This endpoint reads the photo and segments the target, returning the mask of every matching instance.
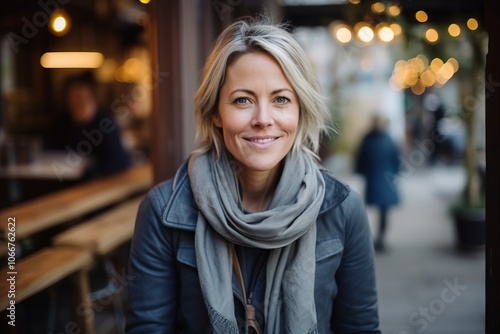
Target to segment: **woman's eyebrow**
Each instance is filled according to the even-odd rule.
[[[230,93],[231,95],[237,92],[243,92],[254,96],[256,95],[252,90],[246,89],[236,89]],[[278,88],[280,89],[273,90],[270,95],[274,95],[280,93],[284,91],[287,91],[293,94],[294,94],[293,91],[287,88]]]
[[[294,94],[293,91],[289,90],[291,89],[285,88],[279,88],[281,89],[277,89],[271,92],[271,95],[274,95],[280,93],[284,91],[287,91],[293,94]]]
[[[256,95],[253,91],[246,89],[237,89],[235,90],[230,93],[231,95],[237,92],[243,92],[251,95],[256,96]]]

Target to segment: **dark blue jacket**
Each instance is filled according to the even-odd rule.
[[[175,178],[158,185],[149,192],[139,209],[130,255],[129,274],[133,276],[129,284],[130,302],[126,327],[126,333],[208,333],[210,326],[199,282],[194,245],[194,237],[198,212],[192,193],[185,163]],[[379,333],[372,239],[363,203],[360,196],[336,180],[328,172],[323,172],[326,185],[326,193],[317,222],[315,297],[319,333]],[[265,266],[259,265],[259,261],[251,261],[257,265],[252,274],[244,277],[253,294],[253,302],[258,314],[262,315],[265,284]],[[234,277],[233,286],[236,317],[244,328],[245,310],[239,285]]]
[[[399,151],[393,140],[385,132],[373,131],[366,136],[363,140],[357,155],[356,167],[356,171],[364,176],[366,181],[366,192],[365,194],[366,204],[382,207],[387,207],[395,205],[399,202],[399,197],[396,185],[397,176],[399,169]]]

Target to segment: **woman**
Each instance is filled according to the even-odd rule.
[[[361,198],[317,165],[315,157],[321,133],[325,131],[328,112],[305,54],[295,40],[284,29],[262,22],[239,21],[227,28],[218,39],[206,63],[195,101],[198,128],[203,144],[179,170],[175,178],[159,185],[150,191],[139,210],[130,258],[130,308],[126,328],[128,333],[379,333],[372,240]]]

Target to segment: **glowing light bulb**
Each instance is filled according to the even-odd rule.
[[[456,37],[460,35],[461,30],[459,26],[457,24],[453,23],[454,24],[450,24],[448,28],[448,32],[452,37]]]
[[[393,4],[395,5],[391,5],[387,8],[387,12],[392,16],[398,16],[401,12],[401,8],[397,5]]]
[[[474,18],[470,18],[467,22],[467,27],[471,30],[473,31],[477,29],[478,27],[478,21]]]
[[[417,21],[422,23],[427,21],[428,20],[428,16],[426,12],[421,10],[416,12],[415,17]]]
[[[431,43],[435,43],[439,39],[439,35],[436,29],[430,28],[425,32],[425,37],[428,42]]]
[[[372,4],[371,9],[374,13],[381,13],[385,10],[385,6],[384,4],[380,2],[377,2]]]
[[[374,32],[372,28],[366,25],[360,28],[357,33],[357,37],[362,41],[366,43],[368,43],[372,41],[374,37]]]
[[[387,27],[383,27],[378,31],[378,35],[381,41],[382,40],[384,42],[390,42],[394,39],[395,35],[394,31],[389,27],[385,26]]]
[[[66,34],[69,30],[71,25],[71,20],[67,12],[61,9],[58,9],[53,12],[50,18],[49,24],[48,26],[51,33],[57,36],[62,36]]]
[[[63,31],[66,28],[67,24],[66,20],[64,17],[60,16],[56,18],[55,18],[52,25],[54,31],[59,32]]]
[[[393,23],[389,26],[393,31],[395,36],[399,36],[402,32],[402,30],[401,26],[397,23]]]
[[[350,42],[352,38],[352,34],[350,30],[346,27],[341,27],[336,31],[335,35],[336,39],[340,42],[344,44]]]

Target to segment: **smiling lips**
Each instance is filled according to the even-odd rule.
[[[243,138],[246,140],[250,142],[250,143],[261,144],[269,144],[275,142],[280,137],[271,136],[273,137],[267,136],[265,137],[253,137]]]

